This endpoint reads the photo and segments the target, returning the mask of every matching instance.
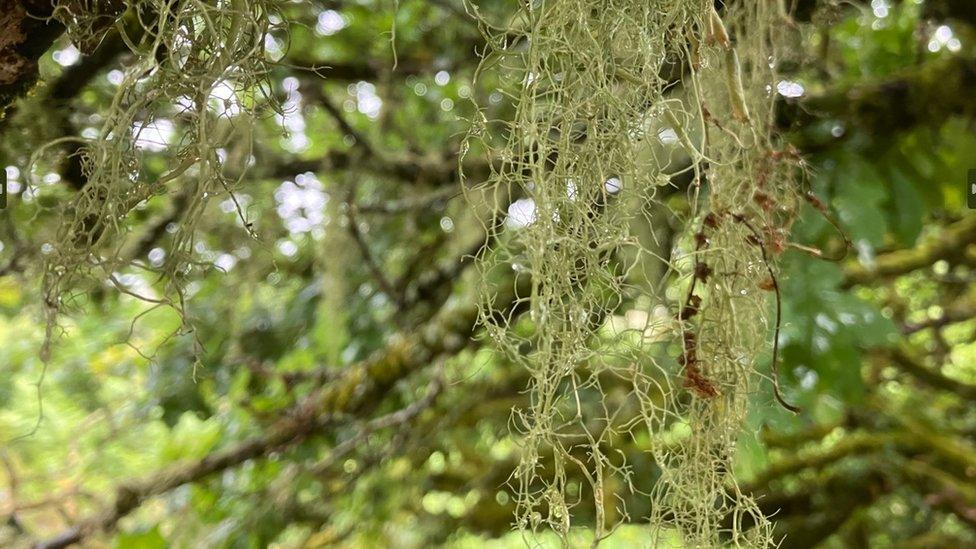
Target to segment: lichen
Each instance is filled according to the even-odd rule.
[[[137,39],[129,35],[121,19],[114,24],[136,59],[129,64],[95,138],[66,137],[48,144],[33,155],[32,163],[56,150],[65,141],[79,141],[84,188],[62,206],[61,222],[46,258],[43,285],[48,314],[49,336],[43,355],[47,354],[59,315],[92,286],[118,282],[113,274],[131,267],[155,273],[165,284],[160,297],[138,296],[184,314],[183,286],[187,274],[197,266],[193,253],[197,223],[214,197],[230,194],[244,175],[240,167],[225,168],[219,151],[249,137],[250,122],[262,111],[275,106],[266,78],[273,62],[265,51],[265,39],[272,28],[274,0],[224,0],[220,2],[168,2],[160,0],[130,0],[124,5],[118,2],[79,3],[67,0],[56,5],[54,14],[68,29],[69,37],[82,44],[99,38],[124,7],[129,10],[124,17],[138,21],[143,28]],[[173,193],[176,186],[186,198],[163,265],[154,267],[125,253],[130,212],[159,196]],[[179,118],[178,144],[166,148],[170,167],[156,177],[144,168],[140,139],[160,119]],[[221,103],[228,99],[214,95],[217,88],[231,91],[233,108]]]
[[[567,542],[577,506],[595,511],[594,545],[628,517],[615,490],[649,494],[653,537],[658,542],[677,537],[684,546],[774,546],[770,524],[749,496],[738,491],[731,470],[749,398],[763,376],[756,358],[766,346],[775,317],[768,314],[776,296],[775,263],[796,211],[798,159],[771,136],[776,49],[786,22],[775,2],[738,3],[719,14],[708,1],[684,0],[656,3],[625,0],[594,4],[580,0],[526,2],[507,25],[482,24],[492,48],[483,67],[504,78],[516,110],[508,123],[480,119],[470,137],[501,161],[485,190],[468,193],[476,204],[488,200],[507,223],[489,225],[491,245],[479,258],[487,304],[500,289],[487,281],[499,270],[513,270],[517,279],[529,279],[531,290],[518,296],[528,307],[532,328],[525,329],[488,304],[480,319],[499,350],[531,372],[528,407],[513,412],[512,425],[522,443],[521,463],[511,479],[518,493],[516,526],[527,532],[551,528]],[[660,472],[659,479],[637,478],[618,444],[643,437],[651,441],[648,449]],[[683,173],[690,181],[682,207],[668,208],[663,199]],[[688,162],[679,168],[654,144],[661,137],[683,150]],[[667,244],[674,219],[684,228]],[[570,479],[583,478],[588,486],[579,491]],[[491,141],[500,125],[505,142]],[[745,514],[752,529],[741,528]]]

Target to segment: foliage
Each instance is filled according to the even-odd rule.
[[[255,73],[273,110],[263,111],[242,85],[232,99],[257,112],[254,121],[205,106],[188,118],[163,99],[133,114],[138,121],[168,120],[162,148],[121,129],[142,184],[161,190],[130,210],[113,235],[128,260],[89,270],[74,282],[46,368],[38,355],[45,338],[45,272],[73,245],[59,234],[64,209],[98,198],[90,172],[72,170],[79,140],[98,139],[127,74],[141,75],[142,58],[116,37],[137,26],[130,10],[96,45],[62,40],[39,60],[42,81],[0,121],[0,147],[11,197],[0,217],[0,513],[0,545],[25,545],[80,529],[94,546],[318,546],[382,547],[559,545],[558,535],[511,532],[520,493],[505,482],[520,463],[526,439],[508,424],[511,409],[531,410],[529,353],[502,353],[480,332],[472,332],[481,289],[472,256],[489,260],[493,319],[532,348],[540,339],[538,315],[514,298],[532,295],[511,281],[509,262],[533,252],[519,238],[559,228],[543,214],[529,227],[505,228],[509,206],[523,199],[550,200],[564,221],[586,217],[562,186],[491,186],[506,169],[494,154],[510,137],[498,121],[518,120],[520,107],[510,96],[517,55],[494,55],[478,70],[486,40],[463,3],[399,1],[396,11],[389,2],[282,3],[258,21],[269,29]],[[974,245],[976,234],[961,185],[976,153],[971,109],[950,101],[922,102],[943,83],[962,97],[973,92],[964,76],[976,57],[972,16],[927,0],[886,3],[799,2],[795,21],[775,25],[790,40],[770,95],[751,95],[750,114],[794,143],[806,161],[799,185],[821,199],[841,229],[796,194],[797,217],[776,269],[783,305],[779,360],[783,397],[803,410],[797,417],[776,404],[770,381],[773,299],[770,292],[752,292],[751,377],[733,414],[746,428],[722,433],[730,454],[710,489],[722,488],[731,474],[786,547],[967,546],[973,544],[974,396]],[[711,174],[722,162],[702,163],[702,196],[690,201],[687,149],[660,124],[638,150],[621,147],[615,166],[651,166],[672,177],[650,190],[625,175],[608,215],[582,224],[627,237],[581,289],[606,317],[585,328],[583,365],[605,372],[595,378],[620,424],[642,415],[633,405],[633,384],[616,376],[634,356],[656,361],[677,396],[649,404],[693,413],[699,399],[683,387],[674,314],[686,298],[692,262],[685,258],[714,199]],[[583,468],[567,468],[561,488],[578,501],[563,542],[577,547],[622,521],[602,546],[648,546],[652,499],[617,480],[607,481],[605,525],[599,523]],[[682,443],[683,425],[669,419],[670,429],[622,428],[603,454],[644,492],[668,469],[661,448]],[[200,119],[237,129],[207,151],[229,187],[190,168],[167,182]],[[119,289],[158,299],[173,299],[173,277],[157,277],[178,257],[194,265],[178,283],[186,299],[175,309],[141,301]],[[608,177],[590,162],[578,180],[580,196],[601,197]],[[513,24],[511,3],[484,1],[477,14],[500,29]],[[462,157],[463,131],[482,117],[490,122]],[[206,180],[213,194],[194,211],[184,195]],[[845,234],[854,246],[840,263],[811,257],[799,247],[840,257]],[[703,88],[719,103],[728,97],[724,73]],[[685,89],[664,74],[668,101],[688,100]],[[724,237],[713,237],[709,265],[718,268]],[[584,410],[602,412],[601,401],[587,388]],[[760,38],[729,23],[733,41]],[[542,450],[540,472],[550,476],[555,460]],[[705,53],[720,63],[725,54],[713,43]],[[632,48],[611,32],[607,47]],[[657,545],[682,545],[669,530]],[[144,53],[159,40],[150,35],[135,50]],[[736,528],[747,533],[754,525],[748,514]],[[752,63],[740,58],[747,88]],[[192,469],[225,458],[217,470]],[[204,470],[181,483],[173,475]],[[765,273],[739,283],[758,286]],[[572,271],[561,263],[547,277]],[[755,263],[759,249],[742,249]]]

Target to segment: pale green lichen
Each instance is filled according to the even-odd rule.
[[[184,312],[182,278],[199,263],[194,258],[195,228],[212,197],[229,195],[244,174],[240,166],[225,166],[220,151],[249,143],[252,119],[264,109],[275,106],[266,80],[272,61],[265,49],[277,3],[273,0],[223,0],[218,2],[150,0],[129,0],[104,13],[108,3],[81,3],[65,0],[57,5],[54,16],[65,24],[72,39],[81,45],[95,42],[113,24],[136,59],[127,65],[123,78],[94,138],[69,137],[54,141],[35,153],[32,163],[67,141],[79,141],[84,187],[62,207],[61,222],[46,258],[43,285],[48,312],[49,334],[43,355],[47,355],[59,314],[74,304],[74,298],[108,281],[123,292],[132,293],[120,285],[115,275],[130,267],[146,271],[166,281],[162,296],[136,296]],[[128,219],[132,211],[161,195],[179,195],[181,207],[163,265],[156,267],[130,255]],[[140,143],[156,137],[148,134],[159,121],[178,120],[176,143],[164,145],[169,168],[157,177],[144,168]]]
[[[776,46],[784,19],[774,2],[739,3],[718,14],[709,0],[587,2],[582,0],[527,1],[508,25],[484,25],[492,48],[483,67],[505,77],[516,108],[514,119],[503,125],[508,140],[501,146],[490,142],[495,121],[481,120],[471,133],[501,160],[485,192],[470,193],[480,203],[487,195],[508,223],[491,227],[493,246],[479,258],[486,281],[495,270],[514,269],[517,278],[529,278],[531,290],[520,296],[528,308],[532,326],[527,330],[488,305],[480,319],[499,349],[531,372],[529,408],[514,411],[513,426],[523,444],[521,463],[511,479],[517,493],[517,527],[529,532],[549,527],[567,542],[576,506],[594,509],[594,544],[628,518],[615,493],[649,492],[654,543],[677,539],[687,548],[724,545],[774,546],[771,526],[749,495],[738,492],[731,470],[747,406],[761,378],[756,357],[768,344],[776,257],[796,210],[795,157],[778,149],[771,133]],[[657,481],[636,477],[616,445],[631,437],[640,438],[642,428],[661,476]],[[685,210],[669,213],[659,201],[677,171],[691,175]],[[667,135],[688,155],[688,165],[678,168],[652,144],[660,135]],[[685,227],[667,250],[669,222],[675,215]],[[489,305],[498,288],[485,282],[484,295]],[[605,391],[610,386],[629,386],[630,393]],[[570,478],[583,478],[589,486],[578,490]],[[621,318],[622,306],[633,309]]]

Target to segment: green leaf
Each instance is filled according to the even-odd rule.
[[[861,376],[861,350],[869,348],[883,346],[889,343],[896,333],[895,326],[874,307],[839,287],[844,277],[837,264],[794,254],[785,260],[781,286],[783,299],[782,356],[781,370],[786,374],[792,374],[803,390],[801,404],[814,402],[818,394],[832,394],[848,402],[856,402],[863,393],[863,382]]]
[[[166,549],[167,543],[160,533],[157,526],[141,532],[120,532],[117,536],[113,546],[118,549]]]
[[[854,242],[859,245],[868,244],[875,248],[882,246],[888,229],[887,222],[882,214],[883,210],[882,206],[887,197],[880,176],[875,168],[860,157],[845,155],[834,175],[834,184],[835,194],[833,203],[840,221]]]
[[[170,437],[162,452],[162,457],[167,460],[189,459],[202,457],[215,447],[220,438],[221,432],[220,427],[215,421],[199,419],[196,414],[189,412],[184,412],[171,432]]]
[[[895,167],[891,167],[887,170],[890,179],[892,219],[892,231],[901,244],[910,247],[914,245],[923,228],[926,211],[924,200],[921,194],[912,182],[906,175]]]

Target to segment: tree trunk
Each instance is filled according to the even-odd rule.
[[[59,22],[51,18],[53,11],[53,3],[49,0],[0,0],[0,112],[4,112],[10,104],[30,89],[38,78],[38,60],[64,31],[64,26]]]

